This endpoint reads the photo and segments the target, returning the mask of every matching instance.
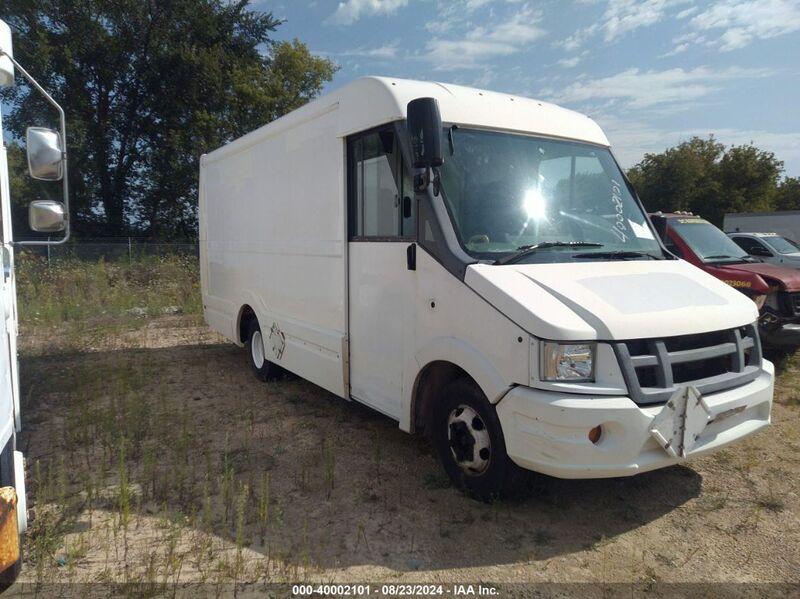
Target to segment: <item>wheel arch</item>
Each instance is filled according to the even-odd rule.
[[[418,353],[416,357],[417,364],[421,365],[414,379],[411,391],[409,416],[410,416],[409,428],[412,432],[425,434],[426,423],[430,421],[437,397],[443,387],[457,378],[468,378],[480,389],[492,404],[498,402],[511,386],[478,350],[465,342],[452,338],[444,338],[436,340]]]
[[[247,336],[249,325],[252,320],[258,320],[255,312],[249,304],[244,304],[239,310],[236,321],[236,326],[235,330],[237,337],[235,340],[240,346],[247,342]]]

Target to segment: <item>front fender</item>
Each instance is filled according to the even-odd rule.
[[[474,379],[491,403],[497,403],[511,386],[511,381],[506,381],[503,377],[482,352],[469,343],[454,337],[439,337],[431,340],[418,350],[414,357],[414,381],[420,371],[427,365],[436,361],[444,361],[452,363],[465,371]]]
[[[460,368],[473,378],[491,403],[497,403],[508,391],[512,386],[512,382],[506,380],[485,356],[477,348],[465,341],[454,337],[438,337],[430,340],[413,355],[406,364],[404,375],[403,407],[399,424],[401,429],[408,432],[412,430],[414,396],[417,380],[424,368],[431,363],[440,361],[452,363]]]

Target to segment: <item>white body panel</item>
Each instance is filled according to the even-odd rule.
[[[541,102],[455,86],[375,78],[358,80],[202,158],[200,178],[200,244],[203,303],[208,324],[237,343],[242,307],[253,308],[264,334],[267,358],[342,397],[352,397],[398,420],[403,431],[414,429],[415,394],[423,369],[439,361],[457,366],[473,379],[498,411],[513,459],[523,466],[569,477],[623,475],[673,462],[657,460],[638,462],[653,409],[638,407],[631,399],[611,341],[675,336],[730,329],[752,323],[758,317],[753,301],[683,261],[629,261],[469,266],[462,281],[418,245],[415,271],[407,268],[408,239],[347,241],[346,136],[404,118],[408,101],[420,97],[436,97],[444,122],[609,144],[601,130],[588,117]],[[538,371],[540,338],[561,341],[598,341],[594,383],[541,382]],[[758,423],[749,426],[718,425],[718,439],[703,446],[707,450],[750,432],[768,422],[772,388],[771,366],[755,382],[715,395],[708,404],[757,405]],[[616,444],[628,449],[612,456],[576,440],[587,424],[608,422]],[[554,465],[546,446],[562,434],[579,452],[560,452],[564,467]],[[275,351],[269,334],[285,337],[285,350]]]
[[[346,329],[344,211],[343,195],[344,157],[341,140],[337,136],[339,114],[335,103],[310,116],[305,125],[259,138],[257,143],[226,148],[203,158],[201,171],[200,216],[201,277],[206,317],[210,325],[231,339],[238,339],[238,318],[242,307],[248,305],[255,311],[266,339],[273,324],[285,335],[287,347],[279,363],[328,390],[343,396],[343,346]],[[267,358],[278,362],[268,342]]]
[[[0,87],[14,86],[14,66],[10,59],[6,56],[0,56]],[[0,20],[0,49],[13,57],[13,48],[11,31],[9,25]]]
[[[12,471],[2,473],[5,482],[12,478],[17,496],[18,531],[23,534],[27,526],[26,495],[22,452],[12,450],[15,434],[21,430],[21,420],[17,348],[17,304],[11,212],[11,200],[6,147],[3,139],[0,143],[0,254],[0,324],[0,451],[5,450],[11,459],[3,462],[5,467],[10,466]],[[14,66],[7,56],[1,56],[0,61],[0,87],[14,86]],[[12,39],[9,26],[0,19],[0,49],[13,56]],[[0,134],[3,133],[2,113],[0,115]]]
[[[478,264],[468,268],[466,283],[537,338],[557,340],[617,340],[673,336],[719,330],[752,323],[757,317],[757,310],[753,302],[741,301],[741,293],[712,276],[682,260],[659,261],[619,261],[599,264],[587,262],[498,266]]]
[[[12,360],[7,343],[0,343],[0,449],[6,445],[14,432],[14,423],[15,403],[11,372],[11,364]],[[5,294],[0,294],[0,313],[5,313],[7,305]],[[5,334],[5,317],[2,325]]]

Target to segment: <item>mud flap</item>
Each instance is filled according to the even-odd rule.
[[[710,410],[699,391],[693,386],[678,388],[662,409],[652,420],[650,426],[650,433],[667,453],[674,458],[685,458],[710,420]]]
[[[0,573],[1,573],[14,566],[20,558],[19,532],[17,514],[17,496],[14,487],[4,487],[0,489]]]

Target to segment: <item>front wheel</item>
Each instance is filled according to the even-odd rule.
[[[454,484],[476,499],[490,501],[512,493],[519,489],[525,478],[525,472],[513,463],[507,455],[501,426],[495,410],[475,383],[468,379],[457,379],[444,388],[441,399],[434,412],[433,440],[445,470]]]
[[[282,369],[278,365],[271,362],[266,359],[264,340],[258,321],[254,319],[249,323],[248,334],[248,347],[251,366],[256,377],[260,380],[265,382],[277,379],[280,375]]]

